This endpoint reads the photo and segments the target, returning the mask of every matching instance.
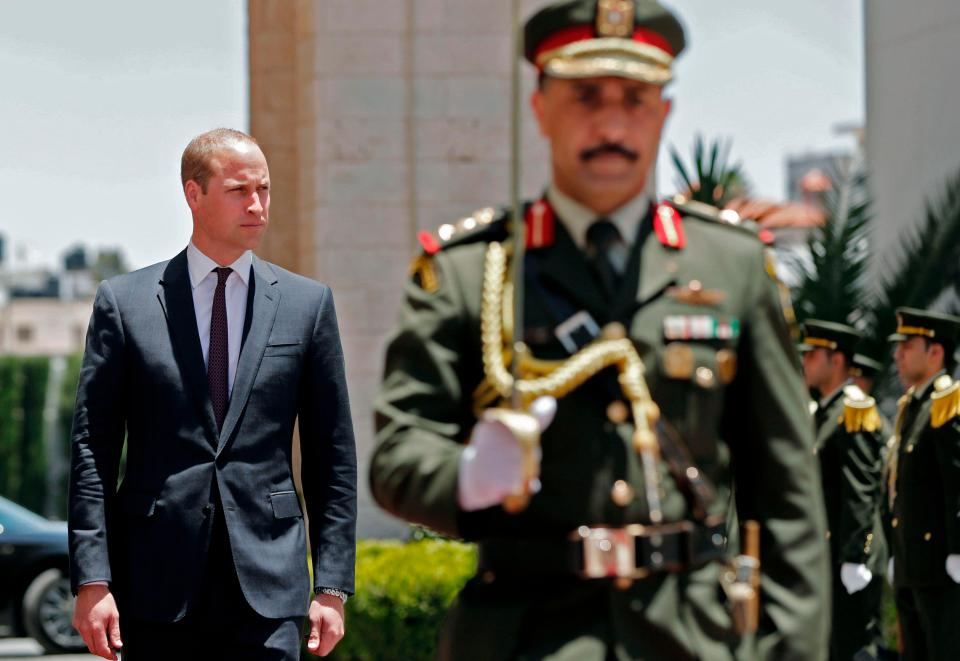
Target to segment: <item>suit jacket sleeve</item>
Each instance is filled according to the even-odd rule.
[[[117,301],[108,282],[103,282],[98,289],[87,334],[85,351],[80,374],[72,432],[70,476],[68,506],[70,573],[73,591],[86,582],[111,580],[108,550],[108,525],[118,478],[118,472],[126,425],[123,401],[124,385],[124,333]]]
[[[763,258],[758,250],[750,281],[739,352],[739,371],[729,389],[723,433],[731,447],[739,521],[757,520],[761,527],[760,561],[761,567],[760,622],[757,637],[757,658],[781,661],[825,659],[829,620],[829,558],[825,535],[825,512],[819,472],[813,453],[813,425],[807,410],[807,397],[799,372],[798,358],[780,305],[777,285],[764,273]]]
[[[355,443],[345,373],[344,363],[332,292],[324,285],[313,330],[299,408],[299,425],[304,499],[308,515],[315,587],[338,588],[352,594],[355,586],[356,527],[357,502],[356,487],[357,472]]]
[[[872,547],[866,543],[867,534],[872,533],[881,489],[881,442],[879,437],[866,431],[842,435],[842,464],[841,509],[837,543],[841,544],[840,551],[840,561],[846,563],[865,564],[870,556],[867,549]]]

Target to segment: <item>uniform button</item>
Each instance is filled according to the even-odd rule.
[[[614,586],[619,590],[623,591],[629,589],[633,583],[633,579],[625,577],[619,577],[614,580]]]
[[[825,536],[826,539],[829,540],[831,538],[832,534],[830,530],[827,530]]]
[[[891,522],[891,526],[894,528],[897,528],[899,523],[899,519],[896,517],[894,517]]]
[[[625,480],[617,480],[614,484],[611,490],[611,497],[613,502],[618,506],[625,507],[633,501],[635,493],[633,488]]]
[[[696,467],[691,466],[686,469],[685,474],[686,472],[686,477],[690,480],[695,480],[699,478],[700,473]]]
[[[698,385],[705,388],[713,385],[715,380],[713,371],[710,368],[703,366],[696,368],[695,378]]]
[[[484,571],[481,576],[482,581],[487,584],[492,584],[495,580],[495,573],[492,571]]]
[[[812,450],[812,454],[815,456],[818,454],[818,450],[815,446]]]
[[[905,448],[905,452],[908,453],[908,454],[913,452],[914,446],[912,443]]]
[[[923,536],[923,539],[926,541],[930,541],[932,537],[932,535],[930,532],[926,532]]]
[[[629,410],[626,404],[623,401],[617,400],[612,402],[607,406],[606,413],[609,420],[615,424],[623,424],[627,419],[629,414]]]

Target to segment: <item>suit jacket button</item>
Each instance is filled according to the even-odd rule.
[[[202,512],[204,516],[208,516],[210,515],[212,511],[212,506],[209,504],[205,504],[202,509]]]

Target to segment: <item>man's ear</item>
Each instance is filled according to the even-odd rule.
[[[539,87],[532,92],[530,99],[530,104],[539,127],[540,133],[543,137],[548,137],[544,125],[544,106],[545,102],[541,84],[541,87]]]
[[[928,359],[934,362],[939,362],[945,366],[946,364],[946,354],[943,345],[935,342],[931,342],[927,350]]]
[[[195,181],[191,179],[184,184],[184,192],[187,203],[191,210],[196,210],[199,204],[199,198],[204,194],[200,185]]]

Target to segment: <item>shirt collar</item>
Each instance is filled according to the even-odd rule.
[[[627,244],[632,244],[637,234],[637,228],[649,209],[651,198],[642,192],[606,216],[601,216],[559,190],[554,183],[547,188],[546,196],[557,216],[561,219],[577,246],[584,250],[586,246],[586,234],[591,224],[600,217],[610,218]]]
[[[820,399],[819,406],[822,409],[827,408],[843,390],[848,385],[852,383],[852,379],[848,379],[832,392]]]
[[[188,245],[187,252],[188,269],[191,286],[194,290],[219,264],[200,251],[191,240]],[[247,250],[237,260],[228,266],[232,269],[247,287],[252,263],[252,252]]]

